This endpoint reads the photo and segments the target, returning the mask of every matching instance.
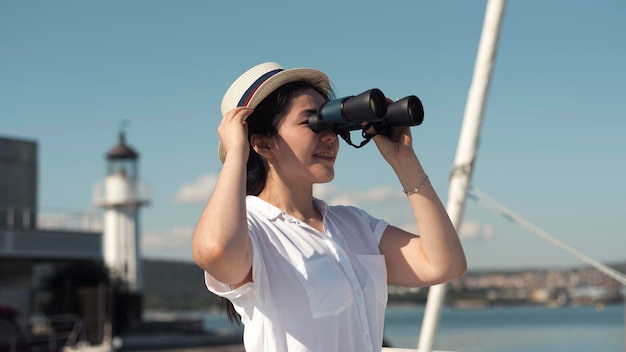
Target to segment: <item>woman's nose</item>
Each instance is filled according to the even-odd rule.
[[[337,140],[337,136],[336,132],[331,129],[326,129],[324,130],[319,132],[320,136],[320,140],[327,143],[331,143]]]

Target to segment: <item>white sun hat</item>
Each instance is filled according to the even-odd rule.
[[[266,62],[253,67],[244,73],[233,82],[226,92],[221,103],[221,113],[223,115],[235,108],[244,106],[254,108],[264,99],[276,89],[288,83],[296,81],[305,81],[320,89],[327,94],[331,92],[331,87],[329,79],[326,74],[318,70],[310,68],[301,68],[285,69],[278,64],[273,62]],[[226,156],[226,152],[220,141],[218,148],[218,156],[223,164]]]

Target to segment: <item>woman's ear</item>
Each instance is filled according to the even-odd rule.
[[[256,134],[250,137],[250,143],[255,152],[264,158],[268,159],[273,156],[271,148],[271,144],[272,138],[268,136],[264,136]]]

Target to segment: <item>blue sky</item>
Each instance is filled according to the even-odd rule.
[[[236,2],[134,0],[110,1],[0,2],[0,135],[39,142],[39,204],[41,213],[79,212],[93,209],[92,184],[105,178],[105,154],[117,141],[117,132],[125,120],[128,143],[140,152],[140,178],[151,187],[151,205],[142,210],[143,248],[145,257],[190,260],[191,233],[221,165],[216,156],[220,101],[229,84],[250,66],[272,60],[286,67],[315,67],[329,74],[339,97],[378,87],[394,99],[415,93],[425,105],[425,122],[413,130],[416,149],[445,205],[448,194],[448,173],[452,167],[484,17],[485,1],[433,1],[351,2],[321,1],[305,3],[288,1]],[[510,1],[507,5],[472,184],[562,241],[595,259],[609,263],[626,260],[626,181],[626,106],[626,3],[622,1],[530,1]],[[575,258],[469,201],[461,231],[471,270],[580,265]],[[411,217],[398,181],[372,144],[358,150],[342,143],[335,181],[316,190],[329,202],[356,204],[397,225],[410,228]]]

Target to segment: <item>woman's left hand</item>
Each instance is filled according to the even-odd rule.
[[[412,137],[410,129],[410,126],[397,126],[391,128],[392,134],[390,138],[385,135],[379,134],[373,137],[373,139],[384,159],[390,164],[392,168],[397,170],[400,167],[409,162],[417,159],[412,143]],[[377,133],[372,129],[366,131],[369,133]]]

